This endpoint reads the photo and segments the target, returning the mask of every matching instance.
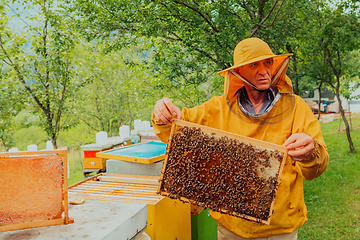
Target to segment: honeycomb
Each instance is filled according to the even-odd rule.
[[[280,151],[257,146],[224,136],[202,132],[199,127],[178,127],[170,140],[167,159],[164,165],[159,187],[159,194],[187,202],[216,211],[268,225],[273,203],[279,183],[279,176],[284,153]]]
[[[42,156],[0,157],[0,178],[2,182],[0,186],[0,227],[5,225],[30,222],[56,219],[61,218],[64,211],[63,204],[63,178],[62,157],[55,155]]]

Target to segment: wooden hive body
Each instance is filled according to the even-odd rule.
[[[269,224],[274,202],[282,171],[287,155],[287,151],[284,147],[266,142],[191,123],[180,120],[176,120],[173,124],[158,189],[158,193],[166,197],[174,198],[216,211],[264,224]]]

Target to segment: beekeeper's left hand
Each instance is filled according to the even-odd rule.
[[[285,147],[288,149],[288,155],[295,161],[302,161],[309,155],[313,152],[315,146],[315,142],[313,138],[309,135],[306,133],[295,133],[288,138],[283,145]]]

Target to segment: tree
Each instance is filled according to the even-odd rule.
[[[77,27],[88,39],[97,38],[110,42],[109,48],[120,48],[134,41],[145,38],[152,42],[155,76],[159,78],[158,85],[163,88],[169,86],[168,90],[179,89],[184,89],[188,86],[198,86],[210,80],[215,83],[219,83],[216,78],[212,78],[211,74],[220,70],[231,66],[233,49],[240,39],[256,36],[264,39],[278,53],[290,52],[294,53],[290,74],[295,80],[294,90],[298,95],[299,91],[298,79],[311,79],[316,81],[314,85],[322,87],[326,81],[334,90],[340,104],[341,102],[339,91],[343,60],[345,55],[359,46],[358,7],[356,1],[309,1],[260,0],[254,1],[223,1],[157,0],[153,1],[145,0],[122,0],[91,2],[84,0],[67,0],[70,12],[77,16]],[[187,106],[192,106],[193,99],[174,93],[175,96]],[[354,150],[349,130],[347,126],[347,134],[351,151]],[[341,116],[345,118],[344,111],[340,108]],[[219,87],[213,84],[213,90]]]
[[[115,51],[105,54],[100,50],[105,46],[99,43],[93,44],[82,42],[76,48],[74,62],[78,67],[76,71],[76,78],[80,81],[86,81],[89,83],[79,91],[77,97],[77,109],[76,114],[80,120],[96,131],[106,131],[110,136],[119,135],[119,126],[124,125],[131,126],[134,119],[139,118],[143,120],[150,120],[150,113],[155,103],[155,99],[159,97],[150,84],[152,77],[148,75],[143,71],[141,61],[146,61],[146,55],[134,46],[126,49]]]
[[[343,76],[342,74],[340,89],[339,89],[341,96],[343,96],[347,101],[360,98],[360,95],[353,95],[360,86],[360,51],[356,50],[349,53],[347,55],[344,59]]]
[[[308,53],[308,65],[307,74],[321,82],[325,82],[327,84],[334,90],[339,106],[340,113],[345,125],[346,132],[349,144],[350,152],[355,150],[351,137],[348,122],[345,116],[345,112],[341,104],[340,91],[342,76],[346,75],[343,70],[346,54],[360,47],[359,34],[360,26],[359,17],[356,12],[358,6],[354,3],[344,1],[333,5],[333,8],[324,4],[322,1],[317,1],[318,9],[316,18],[314,18],[314,23],[313,27],[317,30],[309,35],[309,39],[306,45],[306,49]]]
[[[34,1],[25,1],[26,7],[32,5],[38,8],[36,15],[28,17],[28,20],[36,20],[40,24],[37,26],[32,26],[23,20],[27,24],[25,36],[15,33],[7,28],[3,27],[0,32],[0,58],[5,64],[11,68],[14,77],[25,91],[29,98],[29,106],[34,114],[38,115],[40,120],[41,125],[48,135],[55,148],[58,146],[56,140],[60,130],[68,128],[70,124],[63,121],[62,116],[67,116],[71,117],[71,95],[81,84],[72,81],[72,73],[71,56],[74,44],[74,37],[61,16],[60,11],[52,0]],[[30,44],[31,48],[31,52],[25,52],[24,48],[26,44]],[[14,1],[14,3],[24,3],[24,1]],[[9,4],[7,7],[14,11]]]
[[[204,100],[204,96],[208,97],[213,93],[217,93],[222,84],[219,77],[214,77],[213,74],[232,65],[232,59],[233,49],[240,40],[249,37],[256,36],[281,42],[281,38],[272,38],[271,32],[263,29],[281,29],[289,32],[293,30],[277,26],[279,18],[289,16],[294,9],[284,9],[284,0],[232,1],[212,1],[206,0],[196,1],[182,0],[160,1],[124,0],[91,2],[84,0],[67,0],[69,11],[76,16],[78,29],[90,40],[96,37],[111,42],[109,48],[120,48],[140,39],[146,39],[151,41],[153,58],[152,67],[155,71],[155,76],[159,81],[159,87],[171,90],[196,88],[201,85],[206,88],[197,88],[197,94],[203,95],[196,99],[184,95],[185,91],[171,93],[185,105],[190,107]],[[295,7],[295,1],[290,6]]]
[[[23,107],[21,94],[22,92],[15,83],[11,79],[8,75],[6,70],[6,66],[2,66],[0,74],[0,110],[1,108],[0,115],[0,140],[4,150],[8,151],[11,146],[12,142],[12,136],[15,131],[21,127],[16,123],[15,118],[19,112]]]
[[[302,0],[288,0],[283,3],[282,10],[277,17],[276,22],[272,27],[262,28],[259,30],[260,34],[270,46],[273,51],[277,53],[292,53],[291,60],[289,63],[289,68],[286,74],[291,78],[293,85],[293,92],[298,95],[307,90],[306,86],[309,84],[303,79],[306,78],[306,73],[301,72],[301,66],[304,64],[302,56],[308,52],[301,52],[301,46],[308,41],[308,34],[312,29],[312,16],[316,11],[316,6],[312,1]]]

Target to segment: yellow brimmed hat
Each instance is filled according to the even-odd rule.
[[[258,38],[249,38],[241,41],[235,48],[233,57],[234,59],[234,66],[223,70],[219,72],[222,76],[225,76],[225,72],[252,63],[269,58],[273,58],[274,63],[282,63],[285,59],[294,54],[275,55],[271,50],[267,43],[262,40]],[[273,66],[273,69],[277,69],[277,66]]]

